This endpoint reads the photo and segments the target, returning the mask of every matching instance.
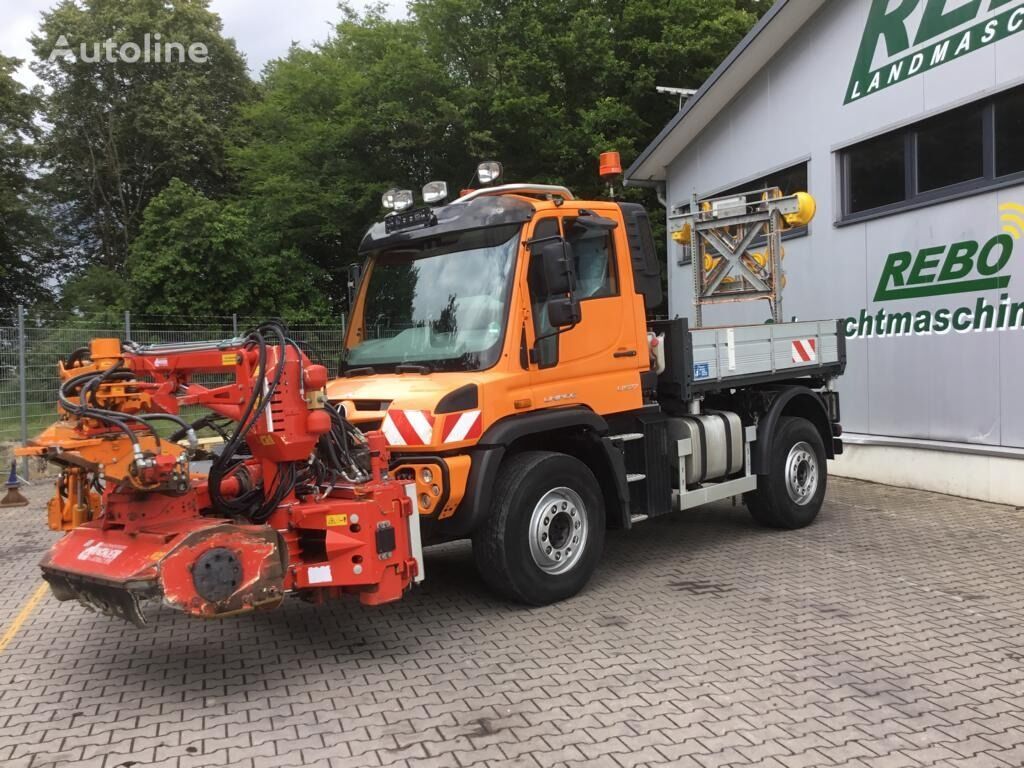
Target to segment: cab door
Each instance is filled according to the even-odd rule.
[[[632,284],[631,280],[622,280],[616,244],[616,229],[581,225],[576,211],[546,216],[535,221],[530,242],[561,235],[572,247],[576,276],[576,296],[580,302],[581,320],[573,327],[559,331],[546,322],[545,298],[537,290],[544,282],[537,278],[539,264],[533,262],[533,253],[527,271],[529,306],[526,337],[534,408],[541,408],[564,405],[586,405],[596,412],[606,414],[638,408],[642,403],[639,372],[646,353],[646,337],[638,339],[634,303],[623,295],[623,283]],[[604,218],[604,225],[613,223]]]

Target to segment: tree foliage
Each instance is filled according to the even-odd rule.
[[[678,108],[675,99],[656,92],[657,85],[697,88],[756,20],[749,1],[726,0],[413,0],[409,8],[426,33],[431,57],[443,61],[451,79],[458,84],[463,119],[475,126],[491,151],[505,162],[511,178],[565,183],[586,194],[601,191],[595,165],[600,152],[617,149],[627,161],[635,157]]]
[[[293,321],[321,318],[328,309],[315,285],[319,271],[294,250],[276,251],[260,241],[243,202],[212,200],[175,178],[147,207],[141,233],[133,243],[128,262],[129,305],[141,313],[179,316],[243,314],[250,316],[284,316]]]
[[[656,84],[697,87],[756,19],[751,0],[413,0],[408,21],[388,21],[379,10],[360,16],[346,8],[331,40],[311,51],[295,49],[267,70],[259,99],[243,107],[246,130],[231,154],[243,190],[269,231],[280,237],[282,246],[295,248],[331,278],[323,287],[335,303],[343,296],[343,273],[369,223],[380,215],[379,197],[390,185],[416,189],[429,179],[444,179],[456,190],[470,181],[477,162],[492,157],[504,162],[507,180],[566,183],[582,194],[600,194],[597,154],[616,148],[629,162],[677,110],[677,100],[655,92]]]
[[[328,281],[321,286],[325,294],[339,300],[344,294],[346,264],[352,261],[363,233],[380,212],[380,195],[391,186],[421,185],[432,178],[453,178],[466,172],[465,158],[474,156],[475,138],[441,62],[430,57],[422,27],[413,21],[389,21],[377,10],[361,18],[346,9],[333,38],[311,51],[296,49],[266,70],[260,99],[243,107],[244,130],[231,155],[242,189],[263,229],[283,248],[295,248],[324,271]]]
[[[148,203],[176,176],[211,195],[226,192],[225,150],[229,129],[237,106],[253,93],[243,59],[232,41],[222,37],[219,17],[208,9],[208,0],[64,0],[43,16],[39,34],[31,39],[37,59],[32,69],[49,89],[44,115],[50,127],[41,144],[49,189],[62,214],[63,232],[80,264],[97,264],[119,273]],[[140,45],[159,32],[162,42],[204,43],[208,51],[208,62],[131,62],[103,55],[95,63],[80,56],[83,43],[88,58],[93,58],[94,47],[110,39],[116,47],[128,42]],[[65,41],[71,56],[50,55]]]
[[[656,93],[657,84],[696,88],[754,23],[763,0],[410,0],[408,19],[392,20],[379,7],[360,14],[343,4],[330,39],[308,49],[294,47],[252,84],[233,41],[223,38],[219,19],[206,0],[57,0],[34,37],[35,71],[48,88],[42,111],[46,132],[34,134],[32,97],[9,83],[10,63],[0,65],[0,173],[9,174],[0,193],[0,215],[9,234],[14,209],[29,220],[32,174],[43,180],[58,234],[42,239],[63,253],[62,270],[75,278],[62,287],[62,306],[71,310],[121,309],[171,314],[240,312],[305,318],[340,307],[346,292],[346,271],[368,226],[381,215],[380,194],[391,186],[416,189],[428,180],[443,179],[456,191],[470,182],[479,160],[501,159],[508,180],[565,183],[582,195],[602,194],[596,155],[616,148],[628,164],[678,108],[675,98]],[[139,42],[156,31],[167,41],[206,43],[208,63],[96,62],[49,56],[61,37],[75,53],[81,44]],[[16,248],[0,237],[0,269],[5,277],[37,259],[31,237],[19,235]],[[650,192],[631,189],[629,197],[654,203]]]
[[[40,105],[37,94],[29,92],[14,79],[12,74],[20,62],[15,59],[0,56],[0,313],[7,317],[15,305],[42,298],[47,294],[46,281],[52,260],[52,253],[37,187],[32,172],[39,130],[34,121]]]

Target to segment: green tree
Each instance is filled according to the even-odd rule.
[[[461,179],[468,176],[467,157],[477,156],[477,135],[464,116],[443,63],[429,55],[422,26],[414,21],[388,21],[377,8],[361,17],[345,7],[333,38],[309,51],[296,48],[266,69],[260,100],[244,107],[244,132],[231,155],[242,189],[268,241],[283,249],[294,248],[327,275],[326,291],[336,305],[345,297],[345,266],[353,260],[363,234],[380,212],[380,195],[390,186],[414,187],[434,178]]]
[[[175,178],[147,207],[141,229],[132,246],[128,262],[128,299],[131,310],[141,313],[179,316],[240,314],[248,316],[280,316],[292,321],[320,319],[327,311],[318,270],[307,262],[294,250],[275,252],[267,243],[261,242],[243,202],[213,200]]]
[[[495,156],[504,162],[509,178],[566,183],[582,194],[598,194],[597,157],[600,152],[617,149],[626,161],[633,160],[678,109],[676,99],[655,92],[657,84],[697,88],[755,22],[762,4],[755,0],[413,0],[409,8],[427,36],[430,58],[441,62],[457,85],[463,120],[475,127]]]
[[[249,98],[254,90],[234,41],[222,37],[219,17],[208,9],[208,0],[63,0],[43,16],[39,34],[31,39],[38,60],[32,68],[49,88],[44,115],[51,127],[40,144],[48,167],[47,184],[59,211],[64,240],[81,265],[99,264],[116,274],[121,270],[147,204],[173,178],[178,177],[208,194],[221,194],[228,184],[223,151],[237,105]],[[109,40],[113,50],[128,42],[143,47],[149,33],[151,49],[158,33],[160,43],[205,44],[208,57],[207,62],[180,61],[176,53],[171,62],[108,60],[102,45]]]
[[[35,143],[39,138],[39,130],[34,120],[40,106],[37,94],[28,91],[12,76],[19,64],[18,60],[0,55],[0,315],[8,317],[16,304],[35,301],[48,295],[47,282],[52,261],[52,251],[41,211],[42,205],[34,179]]]
[[[260,99],[244,107],[244,128],[230,153],[241,187],[266,238],[281,248],[294,248],[329,276],[328,294],[336,304],[344,294],[344,271],[369,223],[380,217],[379,195],[390,186],[415,189],[429,179],[446,179],[456,190],[468,182],[477,162],[492,156],[505,163],[507,180],[565,183],[584,195],[602,194],[596,155],[615,148],[631,161],[675,112],[677,101],[656,92],[656,84],[697,87],[757,19],[757,0],[413,0],[408,20],[387,20],[378,8],[361,16],[344,6],[333,38],[309,51],[296,48],[266,69]],[[654,202],[650,192],[630,191],[630,197]]]

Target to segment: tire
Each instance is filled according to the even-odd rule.
[[[603,546],[605,531],[605,512],[599,485],[590,469],[580,461],[568,455],[541,451],[529,451],[513,455],[501,466],[493,493],[494,505],[490,514],[473,536],[474,558],[482,580],[498,595],[514,601],[536,606],[547,605],[573,596],[585,586],[597,565]]]
[[[753,518],[758,524],[768,527],[791,530],[805,527],[813,522],[819,513],[825,495],[827,482],[827,467],[825,450],[820,434],[809,420],[798,417],[780,417],[773,439],[768,473],[759,477],[759,486],[756,491],[745,494],[744,501]]]

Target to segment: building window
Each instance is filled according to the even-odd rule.
[[[849,189],[848,210],[853,213],[893,204],[905,200],[906,180],[906,141],[902,134],[891,134],[876,138],[847,150],[845,159]]]
[[[804,161],[713,194],[703,195],[700,199],[732,197],[745,193],[746,202],[754,202],[759,198],[761,190],[776,187],[780,189],[783,195],[790,195],[799,191],[808,192],[808,163]],[[681,266],[692,264],[692,256],[688,245],[683,245],[676,263]],[[808,226],[783,230],[782,239],[789,239],[807,234]],[[689,212],[690,204],[684,203],[673,207],[673,212],[681,214]],[[751,247],[756,247],[765,243],[767,239],[762,235],[754,240]]]
[[[785,196],[800,191],[808,191],[808,167],[805,161],[742,184],[737,185],[722,192],[717,193],[712,197],[727,197],[757,190],[761,190],[777,186]],[[748,199],[748,203],[754,200]]]
[[[976,105],[943,114],[924,123],[915,131],[917,162],[917,192],[925,192],[977,179],[983,177],[983,129],[982,108]]]
[[[1024,172],[1024,118],[1024,88],[1017,88],[995,99],[994,113],[996,176],[1003,176]]]
[[[1024,179],[1024,147],[1020,140],[1024,127],[1024,86],[1008,92],[955,109],[844,149],[840,156],[843,197],[841,221],[855,221],[964,195]]]

